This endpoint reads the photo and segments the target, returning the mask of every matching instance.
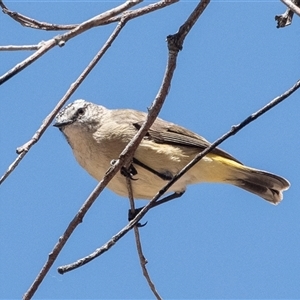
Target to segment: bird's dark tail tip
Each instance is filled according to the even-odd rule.
[[[248,191],[259,196],[264,199],[276,205],[283,199],[283,192],[289,188],[290,184],[287,180],[281,177],[274,174],[259,170],[251,168],[241,165],[241,168],[235,168],[234,173],[234,178],[229,182],[236,186]]]

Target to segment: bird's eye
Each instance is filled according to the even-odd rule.
[[[79,108],[77,111],[77,115],[80,116],[84,114],[85,110],[83,108]]]

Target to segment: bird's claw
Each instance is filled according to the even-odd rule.
[[[133,176],[137,174],[137,172],[135,168],[131,165],[128,169],[124,167],[123,168],[122,166],[120,171],[122,175],[135,181],[139,179],[133,178]]]
[[[128,220],[129,222],[133,220],[136,216],[143,208],[142,206],[141,208],[137,208],[133,211],[130,209],[129,208],[128,215]],[[146,222],[143,224],[142,224],[139,222],[135,225],[140,228],[145,226],[148,222]]]
[[[147,221],[143,224],[142,224],[138,222],[138,223],[135,225],[139,228],[143,227],[147,225],[148,221]]]

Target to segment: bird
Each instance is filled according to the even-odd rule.
[[[80,99],[68,105],[57,114],[54,125],[62,132],[71,148],[78,163],[93,177],[98,181],[102,180],[108,170],[141,127],[147,117],[146,113],[130,109],[109,109],[100,105]],[[133,199],[142,199],[151,200],[166,184],[170,180],[199,153],[211,145],[205,138],[183,127],[156,117],[156,119],[140,143],[133,156],[131,167],[129,171],[132,180]],[[247,166],[228,153],[219,148],[215,148],[203,158],[170,187],[166,194],[173,193],[174,198],[183,195],[188,185],[205,182],[210,183],[221,183],[230,184],[252,193],[275,205],[283,199],[283,192],[289,188],[290,184],[286,179],[274,174]],[[120,196],[128,197],[128,188],[123,172],[118,172],[108,184],[108,188]]]

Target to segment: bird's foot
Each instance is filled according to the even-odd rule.
[[[130,208],[128,211],[128,220],[129,222],[133,220],[136,216],[143,208],[143,207],[139,208],[136,208],[133,212]],[[138,227],[144,227],[147,223],[146,221],[144,224],[138,223],[135,225]]]

